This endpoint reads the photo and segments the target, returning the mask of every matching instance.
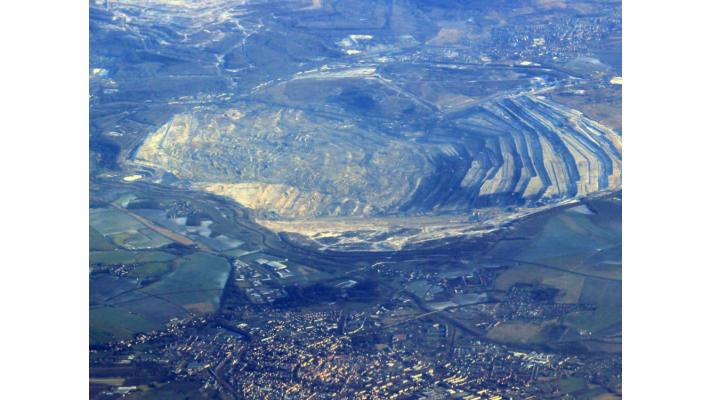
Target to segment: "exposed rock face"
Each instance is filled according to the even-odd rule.
[[[320,212],[321,208],[327,206],[323,200],[328,199],[319,192],[304,192],[295,187],[286,185],[255,182],[253,183],[217,183],[199,184],[195,186],[205,191],[227,197],[251,209],[275,210],[286,216],[297,216],[314,215]]]
[[[621,187],[621,136],[575,111],[534,96],[521,95],[488,102],[445,124],[436,124],[415,139],[412,135],[387,133],[354,117],[351,121],[316,111],[306,111],[288,107],[244,106],[234,109],[177,115],[147,138],[136,154],[134,161],[169,171],[206,191],[227,196],[248,207],[286,217],[351,216],[370,216],[397,213],[411,214],[444,211],[469,212],[478,207],[537,204],[560,200]]]
[[[355,126],[293,109],[275,109],[259,108],[244,112],[245,116],[238,119],[230,118],[223,113],[178,115],[147,138],[136,154],[136,161],[171,171],[177,176],[191,181],[204,190],[228,196],[247,206],[274,212],[283,216],[355,215],[365,215],[395,209],[404,198],[409,198],[417,188],[421,175],[428,172],[429,167],[426,154],[414,143],[395,139],[376,132],[368,132]]]

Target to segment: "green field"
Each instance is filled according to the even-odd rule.
[[[540,343],[544,341],[541,335],[543,328],[541,324],[510,321],[511,322],[502,323],[494,327],[487,332],[487,338],[500,342],[528,344],[535,343]]]
[[[94,230],[108,242],[108,240],[121,247],[129,249],[146,249],[159,248],[172,242],[171,240],[147,227],[134,218],[115,208],[94,208],[90,210],[90,228]],[[90,235],[91,243],[98,243],[102,240],[96,237],[92,240]]]
[[[499,341],[515,343],[549,343],[573,340],[582,343],[598,343],[587,339],[599,339],[612,346],[616,346],[616,336],[620,334],[622,315],[621,254],[621,236],[620,203],[610,200],[596,200],[574,208],[553,210],[524,220],[514,225],[512,230],[488,254],[495,262],[510,266],[495,278],[494,287],[501,293],[507,293],[516,284],[526,284],[557,289],[556,303],[584,305],[593,309],[579,309],[552,321],[553,333],[564,327],[569,328],[558,339],[541,329],[546,323],[539,322],[531,323],[508,322],[491,329],[487,336]]]
[[[204,253],[198,253],[180,258],[164,252],[132,252],[123,250],[107,252],[92,252],[93,258],[112,263],[137,263],[141,264],[126,277],[117,277],[105,273],[93,275],[90,281],[90,303],[94,305],[90,310],[90,335],[93,343],[126,338],[140,332],[160,328],[173,317],[181,318],[193,314],[201,315],[215,311],[219,307],[221,294],[229,275],[230,264],[223,258]],[[147,278],[156,281],[141,288]]]
[[[90,226],[89,228],[90,250],[112,250],[116,247],[100,233],[95,229]]]
[[[162,325],[139,315],[134,314],[125,309],[118,307],[101,307],[90,309],[90,343],[100,343],[112,340],[121,340],[131,338],[135,334],[139,332],[147,332],[155,329],[159,329]]]
[[[539,267],[535,265],[525,264],[521,264],[512,267],[501,274],[495,281],[495,286],[498,290],[507,291],[513,286],[517,284],[526,284],[539,285],[558,289],[556,301],[560,303],[578,303],[584,282],[587,278],[562,271],[552,270]]]
[[[200,391],[201,387],[198,383],[192,382],[172,382],[170,383],[159,387],[151,388],[141,393],[135,398],[139,400],[196,400],[210,398],[218,398],[216,393],[204,393]]]
[[[171,240],[149,229],[141,229],[136,231],[119,233],[111,236],[112,240],[119,246],[129,249],[148,249],[161,247],[171,243]]]
[[[598,308],[594,311],[581,311],[567,316],[565,322],[576,328],[588,330],[595,335],[609,328],[619,329],[622,319],[622,286],[620,282],[599,280],[595,279],[587,279],[584,285],[579,302],[587,304],[594,304]]]
[[[90,210],[90,225],[100,233],[106,236],[129,231],[136,231],[145,227],[145,226],[133,218],[114,208],[94,208]]]
[[[165,274],[171,271],[171,262],[149,262],[141,265],[129,273],[129,276],[135,277],[139,279],[156,279]]]
[[[170,261],[176,258],[173,254],[160,251],[139,251],[117,250],[111,251],[90,251],[90,263],[100,263],[110,265],[137,263],[160,262]]]
[[[619,325],[622,317],[622,289],[620,281],[605,280],[597,278],[589,278],[564,272],[548,270],[529,265],[520,265],[509,269],[499,276],[496,282],[496,288],[507,292],[514,284],[523,283],[553,287],[560,291],[554,301],[561,303],[570,304],[588,304],[596,306],[596,310],[590,311],[578,311],[566,316],[564,321],[567,326],[588,331],[595,334],[607,328]]]
[[[559,389],[562,394],[569,394],[581,391],[586,390],[588,387],[585,379],[578,377],[572,377],[559,380],[558,385]]]
[[[178,304],[191,312],[201,314],[214,311],[219,305],[220,296],[229,275],[230,264],[223,258],[203,253],[197,253],[177,260],[173,271],[163,276],[161,280],[143,289],[142,292],[160,297],[174,304]]]
[[[595,335],[604,330],[610,327],[614,327],[620,324],[622,320],[622,309],[619,307],[602,307],[592,311],[579,311],[567,315],[564,321],[566,325],[579,329],[587,330]]]
[[[620,218],[620,207],[609,201],[600,200],[585,206],[591,214],[585,214],[568,209],[558,210],[528,218],[516,225],[510,236],[517,240],[502,240],[489,252],[493,258],[505,260],[511,259],[548,265],[557,268],[595,276],[617,279],[621,279],[621,242],[622,238]]]

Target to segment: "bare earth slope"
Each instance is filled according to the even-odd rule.
[[[582,116],[579,112],[530,96],[523,96],[485,105],[482,112],[461,121],[467,126],[451,144],[438,144],[437,138],[414,141],[404,137],[389,136],[374,130],[367,131],[351,124],[293,109],[257,108],[177,115],[147,138],[136,154],[137,162],[166,170],[194,183],[196,187],[233,198],[247,207],[273,212],[283,217],[375,215],[400,211],[427,212],[440,209],[467,211],[494,198],[500,206],[570,198],[620,187],[621,139],[615,132]]]
[[[484,208],[513,206],[531,208],[549,205],[599,192],[618,189],[621,185],[621,137],[614,131],[572,110],[534,95],[519,95],[488,102],[416,138],[384,132],[355,118],[334,117],[317,112],[285,107],[241,104],[231,109],[214,109],[176,115],[145,139],[133,158],[136,163],[172,173],[198,189],[228,197],[273,221],[265,224],[274,229],[305,233],[305,220],[328,217],[354,217],[354,226],[337,232],[363,230],[364,218],[387,217],[392,231],[394,217],[442,214],[468,216]],[[314,239],[333,229],[333,222],[330,229],[307,229]],[[408,229],[408,238],[415,230],[422,232],[424,227]],[[296,218],[299,224],[279,224]],[[442,236],[464,232],[447,230]],[[391,239],[392,243],[408,242]]]

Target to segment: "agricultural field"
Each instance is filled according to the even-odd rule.
[[[522,222],[517,228],[517,236],[508,237],[498,243],[490,253],[493,258],[511,260],[539,265],[553,269],[560,269],[591,276],[621,280],[621,239],[620,206],[616,211],[613,199],[589,202],[569,208],[551,217],[547,215],[536,215]]]
[[[113,250],[115,247],[109,240],[95,229],[90,226],[89,229],[89,237],[90,241],[89,246],[90,250],[98,250],[100,251]]]
[[[493,286],[498,298],[505,299],[523,285],[542,291],[552,291],[551,303],[543,302],[543,306],[566,310],[557,318],[545,321],[534,320],[506,321],[490,329],[486,336],[492,340],[517,344],[563,345],[569,342],[575,342],[592,351],[619,352],[622,312],[620,199],[616,196],[593,200],[577,205],[534,216],[514,225],[487,253],[488,261],[510,264],[494,279]]]
[[[230,265],[225,259],[204,253],[196,253],[196,254],[179,259],[173,271],[165,276],[158,282],[141,290],[143,292],[152,296],[161,298],[166,301],[181,307],[190,313],[205,314],[216,310],[220,302],[220,295],[227,281],[230,269]]]
[[[165,200],[140,198],[127,202],[126,207],[130,212],[147,221],[157,229],[169,231],[179,243],[191,245],[196,243],[204,249],[209,249],[215,252],[224,253],[229,256],[239,256],[257,247],[255,243],[260,239],[255,233],[240,226],[230,217],[233,211],[216,207],[207,207],[203,204],[195,202],[176,202],[172,200]],[[182,207],[176,210],[178,206]]]
[[[230,267],[228,262],[223,258],[203,253],[197,253],[183,257],[163,252],[135,252],[117,251],[96,253],[95,258],[108,263],[137,263],[136,268],[132,269],[124,276],[114,276],[107,273],[94,273],[90,279],[90,334],[93,342],[101,342],[125,339],[138,333],[158,329],[171,319],[214,312],[220,306],[220,296],[228,278]]]
[[[487,332],[487,337],[490,339],[507,343],[518,343],[522,344],[541,343],[545,342],[547,338],[542,334],[545,328],[542,324],[518,322],[508,322],[497,325]]]
[[[162,251],[134,251],[115,249],[117,250],[97,251],[90,252],[90,263],[95,264],[106,264],[110,265],[136,263],[163,262],[170,261],[176,258],[175,255]]]
[[[517,284],[525,284],[540,285],[557,289],[556,301],[562,303],[577,303],[579,299],[584,282],[587,278],[564,271],[546,269],[536,265],[526,264],[520,264],[510,268],[499,276],[495,282],[495,288],[505,292]]]
[[[148,262],[141,265],[135,269],[131,271],[128,275],[136,278],[141,280],[146,279],[156,279],[161,276],[171,271],[172,267],[171,263],[167,262]]]
[[[116,307],[104,306],[106,307],[90,308],[90,343],[101,343],[116,340],[123,340],[132,338],[135,333],[142,332],[147,332],[161,328],[162,324],[120,307]]]
[[[96,208],[90,209],[90,226],[98,233],[118,246],[128,249],[156,249],[171,243],[170,239],[154,231],[137,220],[116,208],[112,207]],[[98,244],[101,239],[95,238],[93,243]]]

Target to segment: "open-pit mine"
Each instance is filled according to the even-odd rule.
[[[386,85],[372,79],[373,73],[389,83],[399,80],[374,67],[370,73],[325,73],[309,87],[309,74],[298,74],[296,79],[261,88],[254,102],[235,102],[230,108],[206,107],[170,116],[164,124],[146,136],[130,161],[135,165],[169,173],[191,188],[223,196],[255,211],[264,227],[308,236],[321,246],[347,249],[366,241],[378,248],[399,248],[411,242],[457,235],[478,234],[513,218],[586,196],[618,190],[621,186],[621,135],[575,110],[549,100],[541,94],[553,89],[556,83],[527,92],[503,93],[450,113],[427,107],[429,100],[413,95],[403,96],[395,84]],[[288,96],[292,84],[323,98],[325,102],[296,107]],[[428,216],[429,224],[414,224],[414,216]],[[444,92],[439,97],[455,98],[464,94]],[[345,241],[333,237],[349,233]],[[383,122],[385,114],[396,120]],[[399,104],[389,97],[399,97]]]

